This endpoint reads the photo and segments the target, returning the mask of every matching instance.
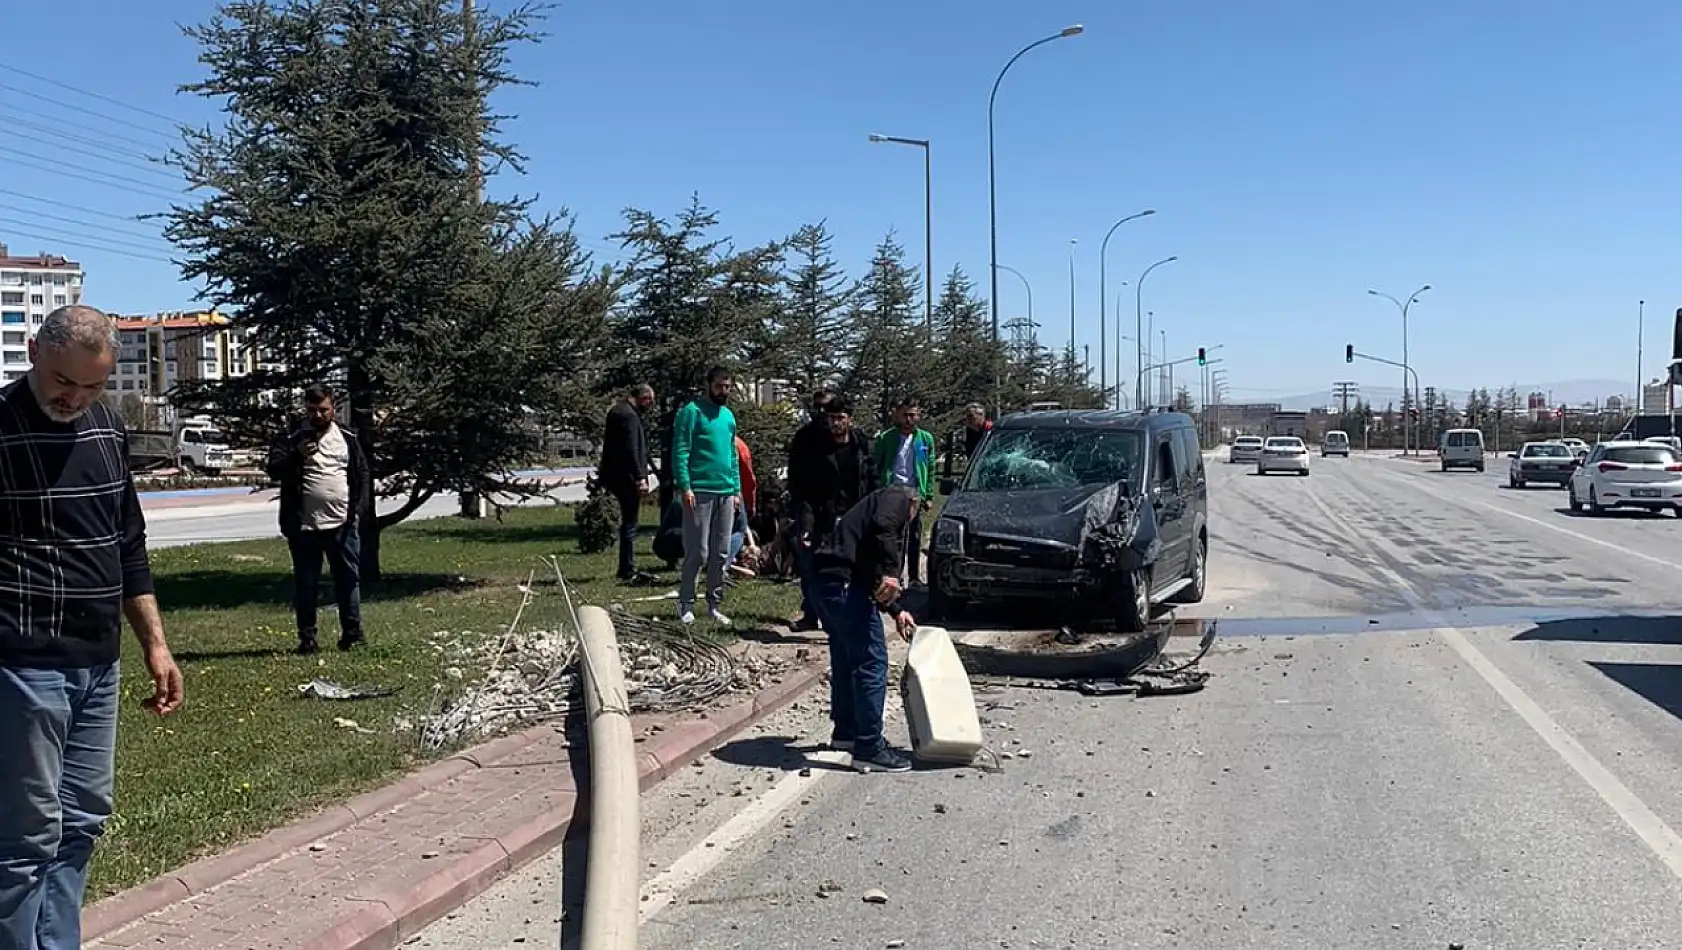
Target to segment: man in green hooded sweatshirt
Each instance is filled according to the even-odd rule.
[[[672,446],[674,487],[682,500],[684,515],[684,557],[678,597],[678,619],[685,624],[693,624],[697,580],[703,563],[706,568],[706,602],[711,620],[723,626],[731,622],[721,611],[730,540],[741,489],[735,442],[738,424],[728,406],[732,380],[727,369],[715,365],[706,375],[706,394],[681,408],[675,417]]]

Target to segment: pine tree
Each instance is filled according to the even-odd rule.
[[[539,406],[574,363],[611,297],[609,276],[590,272],[564,220],[531,220],[524,202],[481,197],[481,167],[519,168],[520,155],[500,140],[486,100],[517,79],[506,68],[513,47],[536,40],[534,9],[520,5],[506,14],[469,16],[455,0],[288,0],[267,4],[230,4],[205,26],[188,29],[210,74],[183,90],[220,102],[226,119],[221,129],[192,130],[171,157],[201,198],[171,209],[165,234],[183,253],[182,278],[205,286],[205,299],[252,333],[268,364],[239,379],[189,382],[173,394],[184,409],[209,412],[240,441],[264,443],[290,422],[285,406],[305,386],[322,381],[337,386],[379,487],[405,502],[363,526],[364,578],[378,578],[379,533],[439,492],[517,488],[494,473],[518,470],[534,451],[537,436],[525,409]]]
[[[634,254],[625,274],[628,294],[612,324],[612,337],[618,355],[604,379],[615,387],[639,381],[653,386],[662,407],[651,440],[660,447],[669,445],[671,423],[679,407],[700,393],[707,370],[717,364],[740,372],[755,334],[777,305],[779,246],[770,244],[737,253],[726,240],[712,237],[718,216],[696,198],[670,222],[638,208],[626,211],[626,229],[613,237]],[[669,502],[671,453],[662,449],[661,504]],[[751,382],[746,373],[738,381]]]
[[[991,405],[998,379],[1004,368],[1002,348],[993,342],[989,328],[987,303],[976,296],[975,287],[960,266],[955,266],[947,276],[934,310],[935,339],[929,385],[921,394],[928,428],[937,435],[954,430],[961,422],[963,407],[972,402]]]
[[[880,414],[877,423],[885,426],[891,404],[902,396],[920,395],[919,384],[927,370],[923,334],[917,320],[919,275],[916,268],[906,266],[904,250],[891,232],[878,244],[869,271],[855,286],[850,314],[854,337],[847,371],[843,377],[843,389],[855,400],[855,417],[863,424],[869,410]]]
[[[783,274],[783,295],[778,322],[768,325],[762,335],[765,350],[756,362],[768,376],[788,380],[797,396],[804,398],[817,389],[836,384],[842,373],[848,332],[847,311],[851,294],[845,273],[832,255],[832,239],[823,222],[803,226],[785,242],[785,264]]]

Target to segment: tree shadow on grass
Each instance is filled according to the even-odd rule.
[[[405,534],[424,540],[488,544],[509,544],[564,543],[568,545],[564,553],[575,553],[580,530],[575,523],[569,522],[546,524],[520,524],[500,523],[494,520],[474,521],[443,519],[431,519],[404,528]]]
[[[291,605],[293,601],[293,577],[290,571],[250,571],[200,570],[169,573],[156,577],[157,598],[166,609],[228,609],[257,605]],[[480,580],[464,580],[457,575],[432,573],[386,573],[379,582],[364,582],[361,586],[362,602],[399,601],[430,594],[471,590],[482,585]],[[330,577],[323,577],[318,596],[324,605],[333,603],[332,583]]]

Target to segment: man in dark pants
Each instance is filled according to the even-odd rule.
[[[637,384],[608,412],[605,425],[602,453],[597,475],[598,484],[618,500],[620,511],[619,559],[617,577],[622,582],[636,579],[635,550],[642,500],[649,494],[650,455],[643,415],[655,402],[655,393],[647,384]]]
[[[790,499],[790,526],[786,541],[794,555],[796,571],[802,585],[801,615],[791,626],[791,632],[806,632],[818,629],[819,623],[808,589],[811,574],[810,563],[811,550],[809,544],[803,542],[801,525],[808,515],[802,499],[811,492],[801,482],[802,459],[810,459],[829,436],[826,407],[833,397],[827,390],[817,389],[811,395],[808,421],[795,434],[787,447],[788,477],[786,488]]]
[[[339,649],[348,650],[364,640],[360,611],[360,550],[359,521],[369,511],[371,488],[366,462],[355,433],[336,424],[333,396],[322,385],[312,385],[304,393],[304,424],[278,440],[271,448],[266,467],[269,477],[280,484],[279,527],[288,544],[293,564],[295,587],[294,603],[299,637],[298,654],[317,652],[317,603],[322,561],[325,557],[333,582],[341,630]]]
[[[900,605],[900,578],[907,539],[907,527],[921,506],[916,489],[898,485],[876,490],[857,503],[838,520],[827,542],[814,553],[816,606],[828,636],[831,659],[832,748],[850,751],[852,768],[861,772],[904,772],[912,768],[908,757],[888,744],[882,733],[888,674],[888,659],[881,613],[892,615],[901,636],[909,638],[915,627],[914,617]]]

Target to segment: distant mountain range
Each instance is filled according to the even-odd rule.
[[[1610,396],[1617,395],[1628,401],[1630,397],[1630,381],[1594,380],[1568,380],[1531,384],[1519,383],[1516,387],[1522,401],[1532,392],[1549,393],[1551,405],[1565,404],[1573,406],[1604,401]],[[1333,405],[1335,401],[1329,384],[1324,391],[1280,398],[1236,395],[1228,401],[1252,403],[1279,402],[1285,411],[1304,411]],[[1400,405],[1402,398],[1401,386],[1365,386],[1360,389],[1359,396],[1377,409],[1389,404]],[[1445,397],[1459,407],[1465,404],[1469,390],[1439,390],[1439,398]],[[1492,395],[1507,383],[1487,387]]]

